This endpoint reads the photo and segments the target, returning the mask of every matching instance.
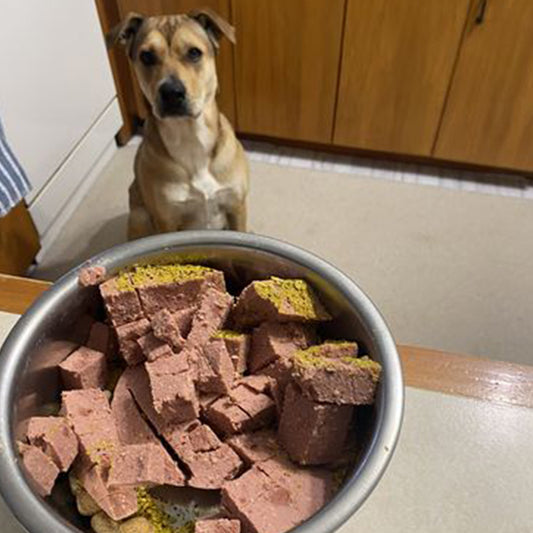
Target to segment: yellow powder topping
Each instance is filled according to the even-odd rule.
[[[343,361],[359,368],[368,370],[370,373],[374,382],[378,382],[380,377],[381,371],[381,365],[367,356],[361,357],[343,357],[342,359]]]
[[[241,333],[229,330],[220,330],[216,332],[215,332],[212,337],[215,338],[231,339],[238,338],[242,337],[244,335]]]
[[[305,318],[312,320],[326,320],[331,318],[319,301],[313,290],[304,280],[298,279],[284,279],[273,277],[268,280],[254,282],[254,287],[257,293],[261,298],[269,300],[279,311],[286,305],[290,306],[295,312]]]
[[[381,372],[381,365],[367,356],[359,357],[344,356],[339,359],[332,357],[325,357],[323,354],[324,344],[317,346],[313,346],[307,349],[297,351],[294,355],[294,359],[296,363],[302,366],[307,367],[321,368],[334,370],[339,368],[339,360],[352,366],[367,370],[371,375],[373,381],[378,383]],[[356,345],[347,341],[340,343],[335,343],[337,347],[340,345],[348,347]],[[327,344],[332,344],[329,340]]]
[[[116,281],[117,288],[122,291],[132,290],[140,286],[161,284],[186,281],[196,279],[202,279],[208,273],[215,272],[213,269],[197,265],[166,264],[168,265],[148,265],[136,266],[130,271],[123,272],[117,276]]]
[[[194,529],[188,530],[182,529],[188,525],[178,528],[174,528],[172,525],[172,519],[170,515],[161,509],[155,498],[150,495],[147,490],[143,488],[137,489],[138,515],[147,519],[154,528],[154,533],[188,533],[188,531],[194,531]]]

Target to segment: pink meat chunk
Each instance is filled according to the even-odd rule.
[[[138,342],[138,339],[148,334],[151,330],[150,322],[144,318],[137,321],[124,324],[117,327],[116,330],[120,353],[125,362],[130,366],[137,365],[145,360],[145,356]]]
[[[60,471],[52,459],[42,451],[42,449],[36,446],[19,443],[19,453],[21,454],[22,464],[27,475],[38,494],[44,497],[50,495]]]
[[[59,366],[62,380],[66,389],[81,389],[104,388],[107,380],[107,367],[105,354],[86,347],[82,346],[65,359]]]
[[[213,338],[218,338],[223,339],[224,343],[234,365],[236,372],[241,375],[246,372],[248,365],[247,361],[250,347],[250,335],[231,331],[222,330],[214,333]]]
[[[27,426],[26,437],[31,445],[38,447],[53,460],[56,465],[61,471],[66,472],[72,464],[78,453],[78,439],[63,417],[32,417],[28,422]]]
[[[314,322],[332,319],[329,314],[322,305],[311,286],[302,280],[282,279],[274,277],[267,280],[254,281],[244,289],[238,298],[232,311],[232,322],[239,330],[257,326],[264,322]]]
[[[330,463],[339,459],[344,449],[354,409],[351,405],[322,404],[308,399],[292,382],[287,388],[278,432],[280,441],[293,461],[303,465],[318,465]]]
[[[271,386],[271,394],[275,402],[278,415],[281,414],[286,386],[287,386],[291,379],[292,369],[292,359],[279,359],[279,360],[260,370],[258,375],[263,375],[269,377],[274,380],[275,385]]]
[[[328,502],[332,494],[332,473],[316,469],[298,469],[286,460],[275,458],[257,464],[242,476],[225,484],[222,489],[222,504],[230,516],[240,519],[244,533],[283,533],[300,524],[309,518]]]
[[[251,433],[247,433],[239,435],[234,435],[225,442],[232,447],[245,463],[248,466],[252,466],[256,463],[264,461],[276,456],[280,453],[280,448],[277,439],[275,431],[268,429]]]
[[[62,412],[78,438],[80,444],[80,448],[88,462],[94,464],[110,464],[113,452],[119,447],[119,439],[118,434],[107,398],[103,391],[96,389],[84,389],[82,390],[66,391],[62,393]]]
[[[241,525],[239,520],[223,519],[207,519],[205,520],[198,520],[195,524],[195,528],[194,533],[241,533]]]
[[[134,487],[116,487],[112,488],[108,487],[107,482],[109,478],[109,466],[105,466],[98,464],[93,464],[89,461],[85,459],[78,459],[74,465],[73,474],[80,482],[82,486],[93,499],[100,508],[113,520],[119,521],[134,515],[138,510],[137,492]]]
[[[209,287],[214,287],[221,291],[225,291],[225,282],[222,272],[214,271],[208,271],[201,277],[166,283],[157,283],[147,284],[137,289],[141,301],[147,316],[152,317],[160,310],[166,309],[172,313],[185,309],[197,306],[202,293]]]
[[[250,421],[246,425],[245,431],[249,431],[261,428],[269,424],[274,420],[275,414],[275,405],[271,397],[261,392],[254,391],[252,388],[241,382],[231,391],[229,395],[233,402],[239,406],[244,411],[249,415]]]
[[[273,421],[275,414],[275,405],[272,399],[265,394],[256,392],[244,385],[245,384],[240,384],[232,390],[229,396],[223,397],[217,400],[208,407],[205,412],[205,417],[217,430],[226,435],[230,435],[261,428],[267,425]]]
[[[118,434],[121,445],[153,443],[158,443],[159,441],[142,415],[130,391],[130,387],[135,374],[144,369],[137,367],[133,368],[129,367],[123,372],[116,385],[113,395],[111,406],[112,415]]]
[[[223,339],[211,338],[204,347],[203,354],[198,357],[197,384],[199,390],[205,393],[212,393],[227,394],[231,390],[235,377],[235,368]]]
[[[160,444],[152,443],[123,446],[114,454],[112,467],[109,474],[108,487],[130,487],[168,485],[179,486],[185,485],[185,476],[173,461]]]
[[[207,426],[196,421],[181,426],[166,434],[165,438],[188,468],[191,474],[188,485],[192,487],[203,489],[219,489],[225,481],[232,479],[238,474],[242,466],[242,462],[237,454],[226,444],[221,442],[213,431]]]
[[[152,362],[162,357],[167,357],[172,356],[174,352],[169,344],[160,340],[151,332],[137,339],[137,342],[141,349],[147,361]]]
[[[168,422],[183,422],[197,418],[199,414],[199,403],[188,361],[184,354],[158,359],[144,364],[148,374],[154,409]]]
[[[270,395],[272,394],[272,388],[276,381],[272,377],[265,375],[251,375],[242,378],[238,380],[235,384],[235,386],[239,385],[243,385],[249,389],[255,392]]]
[[[84,287],[94,286],[99,284],[105,281],[106,273],[105,267],[101,266],[91,266],[83,268],[79,271],[78,278],[79,284]]]
[[[132,288],[125,290],[119,289],[116,278],[112,278],[98,286],[104,302],[105,306],[108,315],[112,323],[115,327],[140,320],[145,316],[137,292]]]
[[[94,322],[91,327],[86,345],[93,350],[104,353],[108,359],[113,358],[117,352],[118,347],[117,346],[115,335],[109,326],[101,322]]]
[[[178,352],[183,347],[185,340],[183,336],[177,320],[175,316],[177,313],[173,314],[166,309],[160,309],[151,319],[151,323],[154,336],[163,342],[171,346]]]
[[[215,288],[209,287],[202,295],[198,309],[193,318],[190,332],[185,343],[183,350],[187,353],[195,352],[200,355],[203,348],[209,340],[213,333],[221,328],[227,317],[231,307],[233,300],[232,296]]]
[[[294,355],[293,368],[293,378],[307,397],[315,401],[325,403],[332,403],[340,405],[368,405],[373,403],[381,371],[381,366],[367,357],[360,358],[348,356],[337,358],[331,357],[329,347],[326,356],[322,356],[322,345],[298,352]]]
[[[255,372],[281,359],[290,359],[294,354],[298,350],[306,348],[316,341],[316,336],[312,328],[306,325],[295,323],[290,323],[284,324],[272,322],[267,322],[262,324],[253,331],[249,359],[250,372]]]

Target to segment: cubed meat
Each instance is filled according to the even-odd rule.
[[[149,379],[154,409],[168,422],[180,423],[197,418],[199,414],[199,404],[192,375],[189,369],[188,361],[184,354],[158,359],[156,361],[145,363],[145,367]]]
[[[105,267],[96,265],[94,266],[89,266],[82,268],[79,272],[78,276],[78,280],[79,284],[83,287],[95,286],[105,281],[106,275],[106,271]]]
[[[136,341],[140,347],[147,361],[152,362],[159,358],[172,356],[174,352],[169,344],[159,339],[151,332],[141,337]]]
[[[124,274],[119,277],[114,277],[103,283],[99,287],[105,306],[108,315],[112,323],[116,327],[125,324],[138,321],[144,318],[144,313],[137,293],[128,275]]]
[[[84,390],[66,391],[62,393],[62,411],[78,438],[81,450],[89,463],[102,465],[111,463],[112,455],[119,446],[119,439],[118,434],[107,398],[103,391],[96,389],[82,389]]]
[[[227,394],[231,389],[236,376],[235,368],[227,349],[226,344],[223,339],[213,338],[207,342],[201,355],[198,356],[197,380],[196,379],[197,386],[201,392],[210,393]]]
[[[184,346],[185,340],[182,334],[176,315],[181,312],[172,314],[166,309],[160,309],[151,319],[151,323],[154,335],[163,342],[173,347],[177,353]],[[180,313],[183,313],[185,310]]]
[[[312,328],[304,324],[292,323],[288,323],[284,324],[272,322],[265,322],[255,329],[252,334],[251,346],[249,358],[249,367],[251,372],[256,372],[265,367],[281,359],[290,359],[298,349],[305,349],[316,341],[316,336]]]
[[[245,288],[237,300],[232,313],[232,321],[239,329],[258,326],[261,322],[317,322],[331,319],[329,314],[322,305],[311,286],[303,280],[297,279],[282,279],[273,277],[267,280],[255,281]]]
[[[209,287],[214,287],[221,291],[225,290],[224,276],[221,272],[205,267],[193,265],[156,265],[138,267],[130,274],[147,316],[152,317],[162,309],[166,309],[172,313],[185,309],[197,306],[202,293]]]
[[[86,343],[87,347],[105,354],[108,359],[112,359],[116,356],[118,349],[115,335],[111,328],[108,325],[101,322],[94,322],[91,326],[88,339]]]
[[[208,407],[205,412],[205,417],[217,430],[226,435],[230,435],[247,431],[251,431],[264,427],[273,421],[275,414],[275,405],[272,399],[265,394],[256,392],[247,387],[246,385],[240,384],[231,391],[230,395],[221,398],[217,400]]]
[[[104,388],[107,380],[107,371],[106,358],[104,353],[82,346],[76,350],[63,361],[59,366],[61,376],[65,389],[79,389]]]
[[[195,352],[200,354],[214,332],[220,329],[224,323],[229,312],[233,301],[232,296],[215,288],[210,287],[203,292],[198,309],[195,314],[192,321],[191,329],[184,346],[183,351],[187,353]]]
[[[74,468],[73,473],[83,487],[96,503],[106,514],[112,520],[119,521],[134,515],[138,510],[137,492],[134,487],[118,487],[112,488],[108,487],[107,482],[109,475],[109,466],[105,466],[100,464],[93,464],[85,458],[79,458],[76,462]]]
[[[291,383],[286,390],[283,409],[278,432],[280,441],[292,460],[302,465],[317,465],[326,464],[338,460],[343,451],[354,409],[353,405],[322,404],[309,399],[301,392],[297,386]]]
[[[52,459],[46,454],[40,448],[36,446],[19,443],[19,451],[24,469],[28,477],[38,494],[44,497],[50,495],[60,471]]]
[[[29,419],[27,426],[26,437],[30,444],[39,448],[50,457],[61,471],[66,472],[72,464],[78,453],[78,439],[63,417],[49,417],[33,417]]]
[[[152,331],[150,323],[145,317],[143,319],[116,327],[116,331],[119,347],[120,354],[126,363],[130,366],[134,366],[144,361],[145,361],[145,356],[137,340]]]
[[[239,520],[225,519],[206,519],[202,520],[198,520],[195,524],[194,533],[241,533],[241,525]]]
[[[114,454],[112,467],[109,472],[108,487],[130,487],[166,485],[181,486],[185,485],[185,476],[159,443],[125,445]]]
[[[256,463],[265,461],[280,454],[280,448],[277,440],[276,431],[267,429],[251,433],[247,433],[239,435],[234,435],[225,442],[232,447],[245,463],[248,466],[252,466]]]
[[[183,425],[166,434],[165,438],[188,468],[191,474],[188,485],[192,487],[203,489],[220,489],[224,482],[235,477],[242,467],[242,462],[237,454],[226,444],[221,442],[209,426],[201,424],[197,421]]]
[[[283,533],[305,521],[328,502],[332,494],[332,473],[316,469],[299,469],[286,460],[275,458],[257,464],[242,476],[225,484],[222,489],[222,504],[229,516],[240,519],[244,533]]]
[[[331,348],[327,347],[326,356],[322,352],[324,344],[297,352],[293,359],[293,378],[307,397],[317,402],[350,405],[366,405],[373,404],[382,366],[367,357],[359,357],[344,356],[339,358],[331,357]]]
[[[224,340],[228,352],[234,365],[236,372],[241,375],[245,373],[248,365],[247,363],[250,344],[250,335],[229,330],[220,330],[214,333],[213,338],[219,338]]]

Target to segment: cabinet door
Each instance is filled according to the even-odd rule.
[[[397,152],[420,155],[430,155],[434,142],[468,12],[469,0],[348,0],[342,64],[334,142],[341,145],[373,150]]]
[[[236,78],[238,129],[243,132],[286,138],[327,143],[331,142],[342,33],[345,0],[233,0],[233,12],[237,35],[235,70]]]
[[[230,0],[118,0],[121,14],[123,16],[132,11],[147,15],[175,14],[186,13],[196,8],[209,7],[231,22],[230,11]],[[232,44],[223,38],[217,60],[217,67],[220,91],[217,100],[221,110],[231,122],[235,122],[235,97],[233,67],[233,55]],[[141,118],[145,118],[146,112],[140,90],[136,84],[138,113]]]
[[[460,161],[532,171],[533,167],[533,0],[487,0],[483,21],[476,23],[482,3],[476,0],[467,28],[435,152],[436,157]]]

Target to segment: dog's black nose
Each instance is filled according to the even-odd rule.
[[[170,79],[161,84],[159,89],[161,101],[163,105],[169,107],[170,109],[181,106],[184,102],[186,98],[186,90],[184,84],[180,80],[174,79]]]

